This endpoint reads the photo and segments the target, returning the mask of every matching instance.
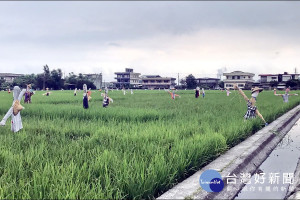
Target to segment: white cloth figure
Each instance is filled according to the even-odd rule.
[[[16,100],[19,100],[21,103],[21,100],[26,91],[26,89],[23,89],[22,92],[18,86],[15,86],[13,90],[13,94],[14,100],[12,106],[8,111],[0,123],[1,126],[5,126],[5,124],[8,118],[11,116],[12,120],[11,121],[11,131],[16,132],[17,132],[24,127],[22,125],[22,121],[21,116],[19,111],[17,115],[14,115],[13,112],[13,106]]]
[[[105,87],[105,94],[108,94],[108,89],[109,88]]]
[[[131,88],[131,94],[133,94],[133,90]]]
[[[124,96],[126,94],[126,90],[124,88],[123,92]]]

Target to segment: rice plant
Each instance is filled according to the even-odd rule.
[[[9,121],[5,127],[0,127],[0,199],[18,198],[23,199],[78,199],[153,199],[196,171],[264,126],[259,118],[244,122],[243,116],[247,109],[245,101],[234,91],[229,98],[223,91],[206,91],[205,98],[194,99],[194,91],[177,91],[181,98],[172,100],[169,94],[164,91],[135,91],[133,95],[128,94],[124,96],[122,92],[116,90],[108,93],[115,101],[106,108],[102,108],[102,98],[99,91],[93,91],[89,109],[83,109],[82,102],[82,92],[78,92],[78,96],[73,96],[73,91],[55,91],[49,96],[43,96],[39,90],[32,98],[32,104],[23,104],[26,109],[22,111],[23,129],[17,133],[11,133]],[[290,98],[290,103],[283,103],[282,98],[274,96],[271,91],[264,91],[259,95],[257,105],[259,110],[269,123],[300,103],[300,98],[296,96]],[[5,92],[0,92],[0,113],[2,118],[11,105],[12,95]],[[245,92],[250,97],[250,92]]]

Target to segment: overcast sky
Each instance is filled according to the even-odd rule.
[[[45,63],[52,69],[62,68],[66,75],[70,72],[79,73],[95,73],[102,72],[106,81],[114,81],[114,71],[124,71],[125,67],[129,67],[143,74],[156,74],[176,77],[179,72],[181,78],[191,73],[198,77],[216,77],[218,69],[226,67],[228,72],[239,70],[255,73],[257,78],[258,73],[281,73],[285,71],[292,73],[296,67],[300,72],[300,2],[256,1],[211,2],[193,1],[188,2],[146,1],[113,2],[91,1],[75,1],[61,2],[57,1],[21,2],[6,2],[0,1],[0,72],[25,73],[41,73]]]

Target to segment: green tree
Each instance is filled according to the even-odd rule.
[[[224,82],[223,81],[219,81],[218,85],[220,86],[218,87],[224,88]]]
[[[271,87],[277,87],[279,83],[278,81],[271,81],[270,84]]]
[[[192,89],[196,88],[197,84],[195,77],[191,74],[189,75],[185,78],[187,87],[188,89]]]
[[[293,89],[298,89],[300,86],[300,81],[297,79],[291,79],[286,82],[286,87],[291,87]]]

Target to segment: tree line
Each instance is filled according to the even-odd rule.
[[[80,73],[79,75],[75,75],[72,71],[69,75],[64,78],[63,75],[62,70],[58,68],[59,69],[54,69],[50,71],[50,70],[47,64],[43,68],[43,73],[37,74],[30,74],[21,76],[14,79],[12,83],[5,82],[4,78],[0,79],[0,86],[2,90],[5,89],[11,88],[14,86],[26,87],[27,84],[31,84],[33,89],[41,90],[45,90],[47,88],[54,90],[69,89],[82,88],[83,84],[87,84],[87,87],[92,89],[96,89],[96,87],[92,81],[88,79],[88,77]]]

